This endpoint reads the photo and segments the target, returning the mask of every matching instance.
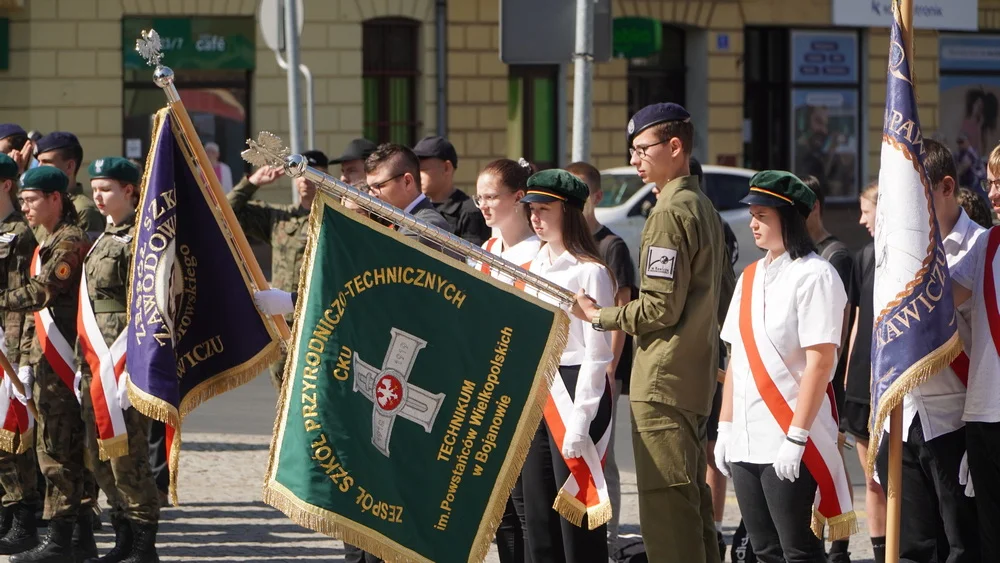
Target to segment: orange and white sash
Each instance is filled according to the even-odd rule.
[[[485,250],[496,255],[500,255],[500,252],[494,252],[492,247],[500,240],[495,237],[489,239],[486,243]],[[480,271],[487,275],[491,275],[491,268],[489,264],[482,262],[479,267]],[[526,286],[525,282],[521,280],[513,280],[513,286],[518,289],[524,290]],[[525,270],[529,269],[531,264],[531,259],[527,262],[519,266]]]
[[[127,331],[123,330],[109,348],[97,323],[88,291],[86,271],[81,275],[78,322],[78,333],[80,346],[84,358],[91,371],[90,395],[95,417],[99,455],[104,460],[128,454],[128,439],[123,410],[118,399],[118,387],[125,370]]]
[[[756,387],[763,401],[783,431],[787,433],[792,421],[795,403],[800,391],[800,385],[789,371],[782,358],[764,330],[764,276],[754,276],[762,260],[748,265],[743,274],[739,321],[740,335]],[[802,461],[818,485],[812,530],[823,539],[823,525],[829,525],[827,540],[838,540],[849,536],[857,530],[856,516],[852,509],[851,490],[844,464],[837,445],[839,428],[831,384],[810,431]]]
[[[74,387],[75,371],[73,367],[75,363],[74,348],[60,332],[49,309],[43,308],[34,313],[36,334],[44,356],[50,366],[71,391],[75,391]],[[29,273],[32,277],[40,275],[41,269],[40,246],[35,249]]]

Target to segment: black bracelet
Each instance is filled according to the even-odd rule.
[[[796,445],[803,447],[807,445],[808,444],[804,441],[799,441],[794,439],[789,436],[786,436],[786,439],[790,442]]]

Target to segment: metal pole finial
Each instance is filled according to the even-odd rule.
[[[181,100],[174,84],[175,75],[173,71],[168,67],[162,65],[161,61],[163,57],[161,40],[159,34],[153,29],[141,31],[141,36],[136,42],[136,50],[149,66],[155,67],[154,76],[154,83],[166,92],[169,102],[177,102]]]

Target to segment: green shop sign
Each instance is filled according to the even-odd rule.
[[[125,69],[148,69],[147,64],[135,50],[135,44],[143,30],[155,29],[161,38],[163,56],[163,64],[174,69],[195,70],[252,70],[255,66],[255,26],[253,18],[217,17],[193,17],[189,18],[127,18],[123,20],[123,60]]]
[[[613,55],[620,58],[640,58],[650,56],[660,51],[662,47],[662,25],[659,20],[637,17],[626,17],[613,19]]]

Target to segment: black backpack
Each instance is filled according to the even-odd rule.
[[[738,529],[734,532],[731,550],[731,559],[732,563],[756,563],[757,559],[753,551],[748,533],[742,520],[741,519]],[[725,559],[723,554],[723,560]]]
[[[618,563],[648,563],[648,559],[644,547],[643,539],[637,535],[628,535],[619,537],[618,543],[621,547],[611,554],[611,558]]]

